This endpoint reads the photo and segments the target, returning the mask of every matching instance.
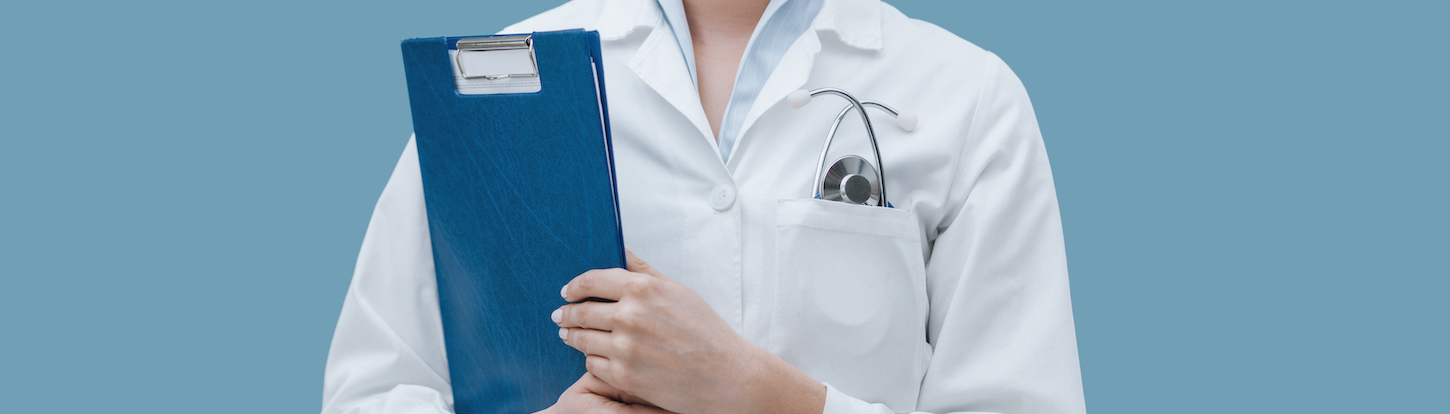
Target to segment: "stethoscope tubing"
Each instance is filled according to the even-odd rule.
[[[819,182],[826,152],[829,148],[829,144],[834,137],[835,132],[844,116],[850,109],[854,109],[860,114],[871,145],[876,162],[876,173],[878,182],[880,186],[881,206],[889,205],[887,199],[886,182],[884,178],[884,169],[873,127],[861,101],[857,100],[853,95],[841,89],[826,87],[808,91],[811,97],[822,94],[831,94],[839,96],[847,100],[851,103],[836,119],[827,138],[816,172],[816,182]],[[878,103],[874,105],[897,116],[896,111],[884,105]]]
[[[811,190],[814,196],[820,197],[819,184],[822,179],[824,164],[834,138],[840,126],[847,114],[858,107],[853,104],[842,109],[835,118],[833,123],[827,133],[825,141],[818,159],[815,176]],[[899,116],[899,111],[885,104],[873,101],[859,101],[861,107],[873,107],[888,113],[894,117]],[[878,170],[878,180],[882,180],[883,169],[879,167],[881,163],[879,151],[876,154]],[[885,181],[879,181],[882,189],[882,206],[888,205],[885,201]],[[875,150],[875,145],[873,140],[873,150]]]

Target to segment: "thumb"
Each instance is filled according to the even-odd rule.
[[[671,280],[671,279],[655,268],[626,249],[626,258],[627,270],[631,272],[648,274],[649,275],[662,280]]]

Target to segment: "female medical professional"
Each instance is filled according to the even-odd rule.
[[[1022,84],[999,58],[933,25],[912,19],[876,0],[577,0],[503,30],[509,34],[583,27],[600,32],[604,50],[625,241],[631,250],[629,269],[590,271],[561,288],[568,301],[601,296],[618,302],[570,304],[536,322],[559,324],[562,343],[586,353],[588,372],[548,413],[611,412],[873,413],[912,412],[1077,413],[1084,409],[1060,220],[1049,164],[1033,111]],[[323,413],[450,413],[452,400],[416,149],[410,141],[375,208],[327,361]],[[822,137],[845,102],[828,96],[796,110],[786,103],[791,91],[831,86],[920,115],[912,133],[894,127],[888,115],[872,110],[891,209],[811,199]],[[859,120],[848,119],[831,149],[832,155],[857,154],[874,161]]]

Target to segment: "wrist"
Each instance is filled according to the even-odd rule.
[[[758,357],[752,358],[755,362],[748,371],[750,375],[741,383],[746,389],[748,394],[739,405],[743,412],[756,413],[767,412],[793,414],[821,414],[824,408],[827,391],[824,385],[796,369],[778,357],[761,348],[756,347]]]

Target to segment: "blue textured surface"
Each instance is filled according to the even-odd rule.
[[[551,406],[561,393],[585,373],[583,355],[560,343],[556,326],[539,322],[564,302],[559,296],[560,288],[575,276],[591,269],[623,267],[624,255],[610,160],[594,76],[599,74],[597,33],[574,30],[533,34],[534,48],[543,87],[539,93],[484,95],[457,95],[448,55],[449,38],[411,39],[402,44],[424,188],[455,408],[461,414],[534,412]]]

